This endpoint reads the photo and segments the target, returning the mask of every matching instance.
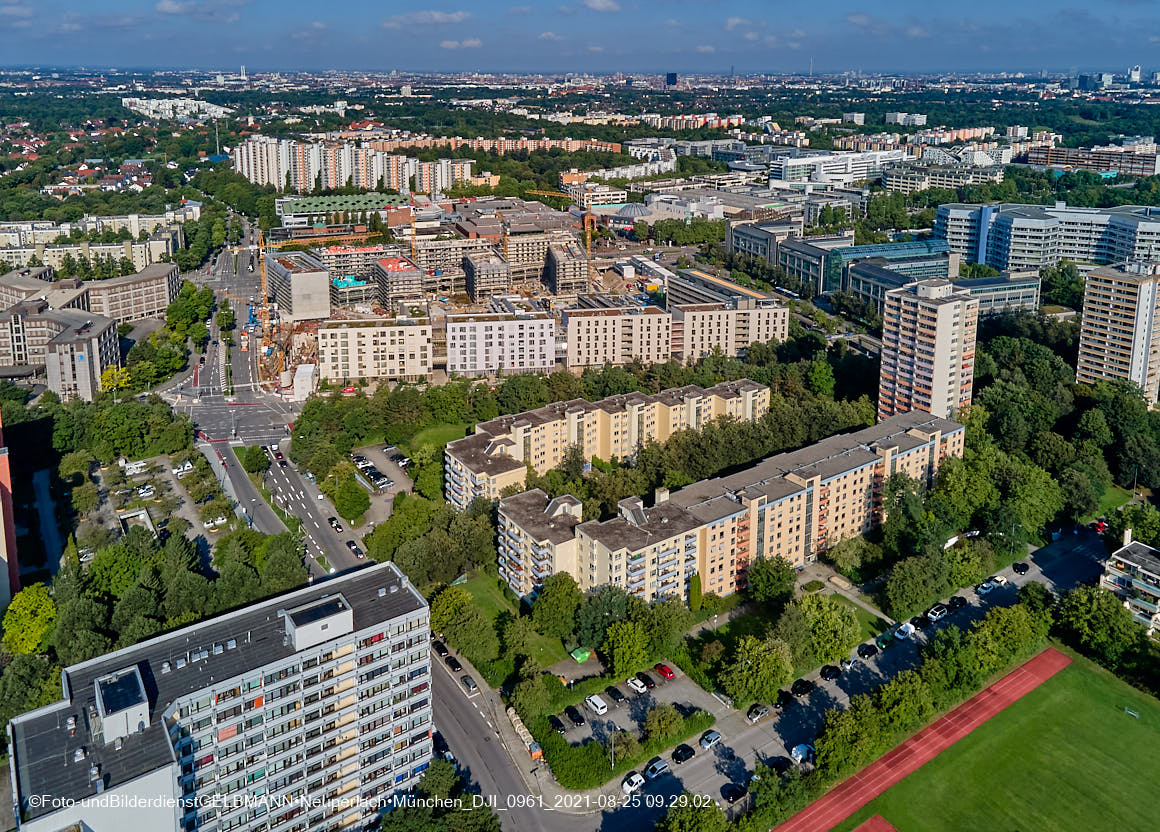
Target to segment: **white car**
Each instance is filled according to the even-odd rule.
[[[631,690],[638,694],[645,694],[647,691],[647,687],[640,680],[635,677],[631,677],[626,680],[626,683]]]
[[[1008,584],[1008,579],[1001,575],[992,575],[986,581],[996,587]]]
[[[622,790],[625,795],[631,795],[640,790],[645,782],[644,776],[635,771],[631,771],[625,777],[622,782]]]
[[[897,628],[894,634],[895,638],[901,641],[905,641],[913,636],[916,630],[913,624],[906,622]]]

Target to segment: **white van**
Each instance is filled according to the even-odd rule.
[[[598,716],[602,716],[606,714],[608,710],[608,706],[600,696],[596,695],[590,695],[585,700],[586,707],[594,714]]]

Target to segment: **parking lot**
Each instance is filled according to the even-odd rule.
[[[398,493],[410,492],[412,487],[412,481],[398,464],[389,457],[394,454],[405,453],[394,446],[375,444],[355,449],[352,453],[356,455],[361,455],[371,462],[375,468],[392,481],[392,485],[380,492],[393,499],[394,495]]]

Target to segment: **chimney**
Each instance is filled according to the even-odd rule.
[[[1125,529],[1123,535],[1123,546],[1127,546],[1131,544],[1132,540],[1132,529],[1129,527]]]
[[[654,505],[658,506],[668,502],[670,492],[668,488],[662,486],[655,489]]]

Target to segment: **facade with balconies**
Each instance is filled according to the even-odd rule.
[[[1137,541],[1130,541],[1130,529],[1127,544],[1109,555],[1105,562],[1105,570],[1101,578],[1100,586],[1116,594],[1132,614],[1134,619],[1147,629],[1148,636],[1160,639],[1160,551]]]
[[[499,575],[517,595],[523,598],[534,598],[545,580],[557,572],[567,572],[576,576],[576,543],[574,528],[582,521],[582,504],[575,498],[567,495],[552,499],[539,488],[501,499],[498,508],[498,537],[497,546]]]

